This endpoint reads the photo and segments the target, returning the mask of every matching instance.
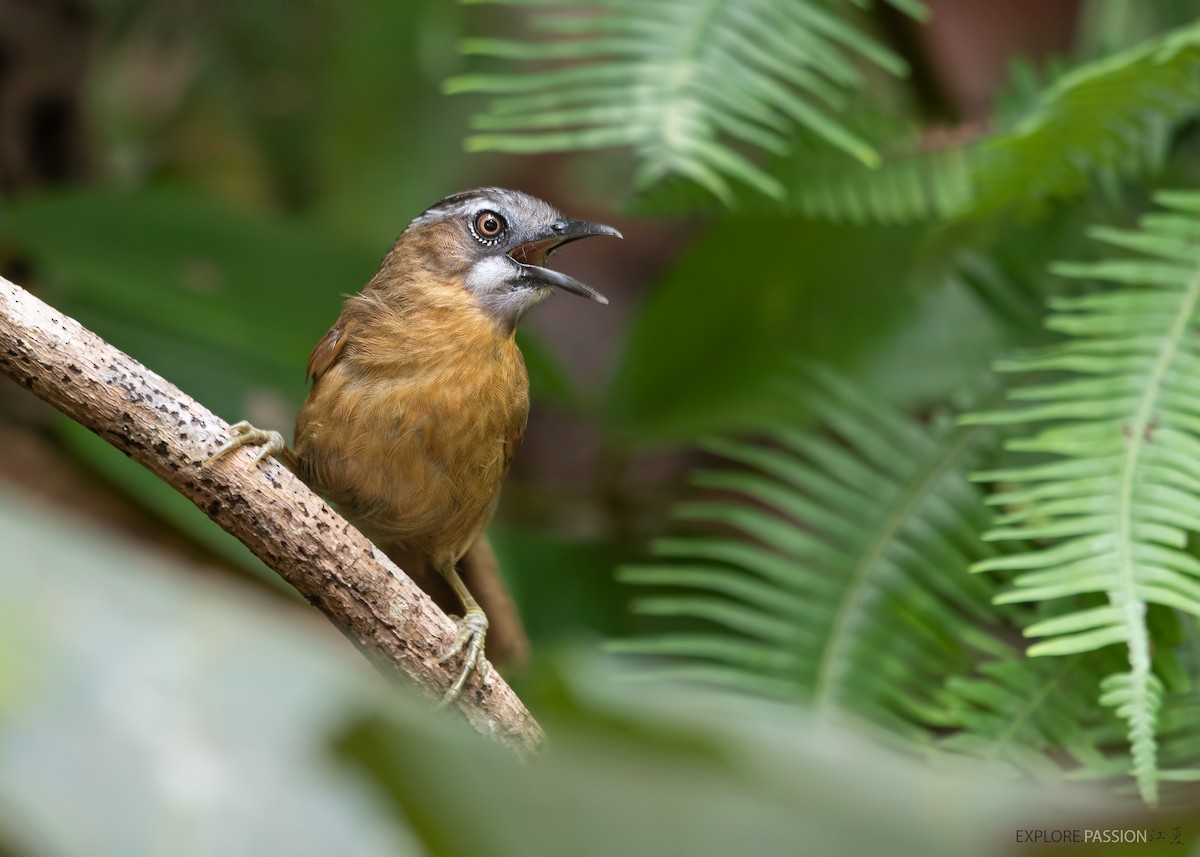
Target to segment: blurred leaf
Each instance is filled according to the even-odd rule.
[[[882,161],[873,168],[804,138],[793,141],[789,151],[772,159],[765,168],[784,190],[781,198],[771,198],[749,191],[738,192],[732,210],[738,216],[790,215],[833,222],[894,224],[943,221],[957,216],[974,201],[974,149],[962,145],[931,148],[911,121],[885,117],[875,102],[864,97],[842,112],[845,122],[880,151]],[[639,194],[629,205],[633,212],[648,215],[720,212],[723,204],[689,181],[664,181]]]
[[[487,159],[471,158],[451,142],[466,121],[467,105],[443,98],[437,82],[455,71],[462,62],[454,48],[462,13],[456,3],[437,2],[369,0],[340,5],[314,83],[312,150],[315,190],[312,215],[331,229],[384,250],[416,215],[444,196],[481,184]]]
[[[919,295],[912,314],[894,329],[877,338],[856,376],[870,388],[887,391],[889,402],[909,405],[948,401],[953,395],[972,386],[985,375],[995,355],[1011,344],[1015,338],[1011,330],[1003,325],[992,308],[986,305],[956,276],[950,276]]]
[[[1192,0],[1084,0],[1080,9],[1076,40],[1079,47],[1086,55],[1096,55],[1106,52],[1127,48],[1166,29],[1184,24],[1194,19],[1197,8]]]
[[[430,855],[694,854],[781,853],[802,843],[820,853],[1007,854],[1014,828],[1088,826],[1113,812],[1080,790],[1064,794],[994,782],[981,773],[941,774],[901,759],[842,730],[816,729],[794,712],[614,685],[612,676],[583,661],[568,662],[540,700],[553,741],[545,757],[525,763],[413,699],[379,695],[377,681],[349,647],[285,617],[228,586],[213,587],[76,526],[65,539],[62,517],[0,494],[0,534],[9,560],[0,612],[0,651],[17,652],[32,668],[17,704],[0,710],[0,807],[31,852],[84,857],[151,854]],[[364,708],[383,711],[388,719],[354,731],[348,744],[371,778],[349,777],[324,753],[323,739]],[[375,779],[399,802],[393,813],[363,787]],[[398,818],[408,819],[418,840],[397,827]]]
[[[1076,194],[1091,187],[1102,174],[1124,175],[1160,164],[1174,128],[1200,114],[1200,20],[1163,35],[1149,39],[1134,47],[1082,65],[1066,73],[1050,84],[1011,130],[981,141],[976,162],[977,195],[967,213],[978,215],[1036,207],[1051,199]]]
[[[102,190],[83,190],[32,197],[7,208],[0,223],[0,237],[28,253],[47,285],[46,299],[226,417],[239,418],[247,412],[246,393],[264,387],[279,390],[286,400],[297,402],[304,396],[303,371],[309,352],[335,318],[344,292],[357,291],[373,274],[377,260],[371,253],[302,224],[242,212],[206,199],[164,189],[124,193]]]
[[[612,677],[588,660],[574,659],[559,667],[563,689],[541,698],[537,707],[552,738],[547,754],[526,764],[479,742],[469,750],[463,732],[437,728],[403,710],[364,726],[347,738],[346,750],[383,785],[433,857],[575,855],[677,855],[784,854],[1009,855],[1015,829],[1088,826],[1086,810],[1106,812],[1082,790],[1051,792],[1035,786],[995,781],[979,770],[939,774],[867,742],[844,726],[819,728],[792,709],[643,687],[615,686]]]
[[[157,555],[149,556],[5,492],[0,492],[0,541],[4,546],[4,599],[0,600],[0,652],[19,655],[29,669],[19,697],[0,708],[0,814],[42,853],[74,857],[205,854],[238,855],[388,855],[421,853],[358,783],[330,764],[323,748],[328,735],[357,710],[377,699],[378,682],[360,657],[322,622],[302,622],[236,586],[199,585],[194,574]]]
[[[1094,728],[1098,720],[1107,724],[1116,720],[1110,711],[1094,705],[1104,664],[1097,668],[1097,659],[1080,656],[1051,660],[1017,656],[983,662],[975,676],[949,678],[946,690],[959,702],[961,730],[946,735],[938,744],[939,748],[1011,765],[1017,770],[1055,780],[1062,776],[1064,763],[1078,765],[1092,773],[1113,766],[1098,751],[1099,736]],[[1124,774],[1124,769],[1112,771],[1114,775]]]
[[[1050,273],[1050,264],[1068,253],[1078,258],[1094,258],[1100,254],[1084,232],[1093,215],[1110,216],[1131,211],[1132,199],[1114,207],[1092,193],[1070,205],[1058,204],[1042,218],[998,223],[961,223],[937,233],[933,240],[942,248],[929,254],[945,253],[952,258],[943,270],[930,270],[922,275],[924,282],[913,312],[887,334],[878,338],[856,376],[877,390],[887,391],[890,401],[924,406],[932,402],[947,402],[961,392],[977,386],[979,379],[988,374],[996,356],[1010,349],[1045,342],[1049,335],[1043,326],[1045,299],[1079,288]]]
[[[914,146],[911,150],[885,159],[877,169],[869,170],[858,164],[834,160],[826,153],[805,152],[782,161],[773,174],[777,174],[787,189],[783,210],[814,218],[851,222],[900,223],[943,220],[956,215],[969,205],[974,196],[973,153],[969,148],[955,147],[925,152]]]
[[[1047,202],[1092,192],[1097,184],[1113,190],[1122,178],[1159,172],[1165,166],[1177,133],[1200,114],[1200,25],[1194,9],[1183,24],[1168,33],[1150,35],[1125,50],[1075,61],[1049,63],[1040,72],[1021,57],[1012,61],[1012,82],[995,97],[989,124],[994,131],[958,129],[959,141],[940,140],[930,129],[913,128],[911,121],[882,114],[878,104],[862,99],[842,112],[845,125],[881,152],[881,162],[873,169],[800,139],[765,167],[767,175],[781,189],[774,199],[743,191],[724,201],[740,214],[791,213],[838,222],[889,223],[1004,218],[1012,213],[1044,215]],[[717,208],[693,183],[674,181],[652,189],[635,202],[635,211],[676,213]],[[965,133],[979,134],[978,140],[960,141]]]
[[[628,442],[643,443],[693,439],[700,434],[750,427],[776,411],[771,381],[799,354],[844,367],[857,363],[878,340],[905,318],[915,299],[910,277],[917,264],[919,232],[913,227],[843,226],[775,216],[724,221],[703,234],[645,302],[634,323],[616,371],[605,412],[614,435]]]
[[[535,401],[548,403],[564,409],[573,410],[580,406],[579,395],[572,380],[559,365],[555,357],[536,335],[520,329],[517,334],[517,341],[522,353],[529,376],[531,395]]]
[[[303,4],[283,15],[270,3],[148,3],[143,0],[91,0],[103,8],[104,51],[95,71],[101,96],[92,105],[98,140],[114,170],[143,182],[164,178],[184,181],[222,198],[280,205],[312,215],[329,229],[383,249],[415,214],[443,195],[475,184],[473,166],[456,146],[447,146],[465,122],[465,107],[441,98],[437,82],[457,70],[458,4],[426,0]]]
[[[997,782],[980,772],[937,773],[840,729],[814,727],[794,711],[614,684],[613,676],[580,659],[566,663],[538,702],[553,741],[544,757],[524,762],[414,699],[379,695],[377,682],[348,646],[313,633],[322,624],[294,623],[229,586],[211,587],[76,526],[65,539],[62,517],[1,495],[0,536],[9,559],[0,609],[0,651],[18,652],[33,669],[17,703],[0,710],[0,808],[34,852],[76,857],[196,854],[384,855],[558,855],[786,853],[800,843],[817,853],[954,855],[1010,853],[1013,829],[1097,825],[1114,811],[1082,789],[1056,792]],[[370,777],[349,777],[324,753],[323,739],[363,709],[378,711],[372,725],[355,729],[346,744]],[[392,814],[364,785],[379,781],[396,800]],[[417,840],[396,825],[406,818]]]

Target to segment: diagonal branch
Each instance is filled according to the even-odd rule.
[[[386,674],[406,676],[424,694],[435,700],[457,675],[457,666],[437,662],[454,641],[456,627],[405,574],[304,484],[275,460],[247,469],[254,452],[244,449],[202,470],[199,465],[221,444],[225,423],[172,384],[8,280],[0,276],[0,370],[158,475],[241,541],[320,610]],[[544,739],[541,729],[516,695],[491,669],[483,680],[473,676],[457,705],[476,730],[520,752],[535,751]]]

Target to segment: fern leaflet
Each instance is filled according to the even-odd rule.
[[[898,57],[815,0],[701,0],[691,3],[657,0],[599,0],[589,3],[494,0],[505,4],[536,6],[528,26],[550,36],[538,41],[468,38],[461,52],[501,62],[534,63],[534,67],[516,74],[480,73],[455,77],[445,84],[448,91],[495,95],[488,111],[475,117],[468,149],[523,153],[632,146],[640,159],[635,185],[641,190],[672,177],[683,177],[729,203],[735,198],[728,180],[735,179],[773,198],[783,197],[784,187],[743,151],[752,150],[783,154],[796,127],[865,165],[877,165],[879,154],[833,115],[844,106],[846,93],[863,87],[863,74],[853,60],[864,59],[898,75],[907,69]],[[912,0],[892,2],[912,15],[921,8]]]
[[[1134,774],[1144,801],[1156,803],[1160,776],[1155,733],[1164,687],[1152,664],[1154,641],[1146,616],[1153,603],[1200,617],[1200,561],[1186,550],[1189,534],[1200,533],[1200,370],[1200,193],[1169,193],[1158,198],[1168,211],[1145,216],[1138,231],[1095,228],[1094,238],[1144,256],[1056,267],[1060,275],[1115,282],[1121,287],[1079,297],[1054,299],[1048,327],[1071,335],[1067,342],[1004,362],[1000,369],[1013,372],[1067,373],[1069,377],[1041,382],[1013,391],[1012,398],[1030,405],[965,418],[972,424],[1046,424],[1037,435],[1009,442],[1010,449],[1050,456],[1050,460],[978,474],[979,479],[1014,486],[990,499],[1007,510],[987,538],[1037,540],[1045,547],[980,561],[974,571],[1020,571],[999,602],[1059,602],[1062,612],[1027,626],[1025,634],[1042,639],[1030,647],[1029,655],[1069,655],[1121,644],[1127,652],[1128,670],[1109,675],[1102,681],[1100,702],[1115,709],[1126,723]]]
[[[969,564],[994,553],[977,535],[988,514],[982,497],[964,476],[988,432],[958,429],[945,436],[912,422],[832,374],[814,371],[814,387],[803,399],[837,437],[801,431],[783,422],[768,429],[774,447],[727,440],[713,441],[709,448],[743,467],[700,473],[697,482],[726,496],[681,507],[682,519],[734,528],[736,535],[699,535],[661,540],[653,546],[662,563],[622,569],[623,581],[669,589],[634,605],[643,612],[693,619],[707,628],[621,642],[620,650],[673,658],[660,674],[714,682],[739,689],[804,699],[820,712],[852,711],[920,744],[928,741],[928,728],[955,724],[956,703],[943,686],[948,675],[967,675],[979,650],[997,654],[1003,649],[985,629],[994,621],[989,590],[964,572]]]

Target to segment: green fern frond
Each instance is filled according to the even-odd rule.
[[[1010,91],[1000,99],[993,120],[999,130],[976,141],[934,149],[917,134],[880,115],[877,108],[852,114],[846,125],[858,136],[880,150],[881,162],[873,169],[829,150],[794,144],[789,154],[775,158],[765,169],[784,191],[782,197],[767,199],[739,194],[735,203],[740,212],[786,211],[834,221],[858,223],[904,223],[994,215],[1009,209],[1035,209],[1050,200],[1074,195],[1098,186],[1117,187],[1123,177],[1156,171],[1167,157],[1173,132],[1183,123],[1200,115],[1200,22],[1194,22],[1119,53],[1070,68],[1051,68],[1049,82],[1042,84],[1029,64],[1016,64]],[[681,184],[654,189],[635,202],[635,211],[672,213],[711,207],[692,187]]]
[[[962,704],[960,730],[939,742],[939,748],[1009,765],[1018,771],[1055,778],[1062,776],[1062,760],[1053,758],[1051,754],[1063,751],[1083,770],[1102,770],[1108,762],[1097,746],[1098,738],[1088,725],[1096,723],[1099,712],[1093,702],[1099,689],[1100,677],[1094,658],[1078,656],[1051,660],[1008,657],[987,662],[980,667],[978,675],[970,678],[951,677],[947,688]]]
[[[1016,329],[1027,330],[1038,330],[1044,305],[1044,292],[1033,287],[1028,278],[1014,272],[996,247],[988,256],[964,250],[956,261],[953,275],[998,317]],[[1028,248],[1022,246],[1023,264],[1027,264]]]
[[[964,572],[970,563],[995,554],[978,536],[988,517],[981,493],[965,476],[990,433],[976,429],[933,430],[912,421],[830,373],[814,370],[811,390],[795,395],[833,434],[805,432],[783,423],[768,428],[772,446],[720,439],[708,447],[739,467],[699,473],[696,482],[719,493],[714,499],[681,507],[680,518],[719,529],[717,534],[662,539],[653,545],[658,563],[621,569],[620,579],[659,591],[634,604],[642,613],[691,619],[704,629],[621,641],[618,650],[669,658],[658,674],[710,680],[729,686],[806,699],[819,711],[851,710],[919,743],[928,741],[928,727],[954,726],[958,704],[944,689],[947,675],[967,675],[979,651],[997,654],[1003,649],[985,628],[995,621],[988,588]]]
[[[1165,152],[1171,133],[1180,123],[1200,115],[1200,20],[1129,49],[1081,66],[1059,77],[1010,131],[984,141],[979,148],[975,181],[978,197],[972,208],[976,213],[1072,195],[1093,186],[1098,176],[1108,173],[1127,174],[1152,168]]]
[[[488,111],[473,118],[476,134],[467,140],[468,149],[524,153],[631,146],[640,158],[636,185],[640,190],[672,177],[685,177],[726,202],[733,201],[732,178],[774,198],[783,197],[783,186],[745,153],[751,151],[786,152],[796,127],[865,165],[878,164],[877,152],[834,117],[847,95],[864,84],[855,60],[866,60],[896,75],[905,73],[903,60],[814,0],[703,0],[693,3],[653,0],[591,0],[584,2],[490,1],[535,7],[528,26],[550,36],[537,42],[471,38],[461,44],[463,54],[536,65],[514,74],[491,72],[460,76],[447,81],[446,91],[495,95]],[[912,0],[892,3],[911,14],[921,7]]]
[[[969,208],[975,197],[972,149],[963,147],[885,157],[877,167],[870,168],[830,150],[809,146],[797,146],[797,150],[769,166],[769,173],[787,191],[781,199],[744,194],[738,194],[735,205],[740,215],[781,213],[834,222],[900,224],[953,219]],[[663,182],[635,198],[629,208],[635,213],[664,215],[717,210],[720,203],[687,182]]]
[[[1160,720],[1158,737],[1162,762],[1164,769],[1160,772],[1163,779],[1179,782],[1189,782],[1200,780],[1200,731],[1195,727],[1200,721],[1200,696],[1193,692],[1172,695],[1165,698],[1162,716]]]
[[[823,153],[810,153],[804,158],[790,158],[779,170],[780,180],[788,190],[783,207],[786,211],[835,222],[891,224],[943,220],[956,216],[972,203],[975,193],[971,149],[958,147],[938,151],[922,152],[886,159],[876,170],[867,170],[856,164],[835,161]]]
[[[1034,208],[1049,200],[1078,194],[1101,182],[1113,186],[1120,177],[1154,171],[1165,159],[1172,133],[1180,124],[1200,115],[1200,24],[1199,20],[1119,53],[1055,73],[1049,84],[1039,87],[1029,66],[1018,66],[1008,110],[997,112],[1000,131],[977,142],[926,152],[915,138],[906,151],[893,145],[878,170],[867,170],[852,161],[834,162],[822,155],[810,163],[794,158],[782,159],[771,172],[786,189],[784,206],[819,217],[854,222],[900,222],[977,216],[1011,208]],[[1005,112],[1016,113],[1018,104],[1023,107],[1007,129]],[[863,133],[868,141],[890,137]]]
[[[785,206],[826,218],[854,222],[893,222],[976,217],[1011,209],[1034,209],[1048,201],[1078,194],[1098,185],[1115,186],[1121,177],[1152,172],[1160,167],[1168,153],[1172,134],[1181,124],[1200,116],[1200,21],[1194,21],[1124,51],[1071,68],[1052,67],[1050,83],[1038,86],[1030,66],[1016,66],[1013,95],[994,118],[1000,130],[975,142],[926,152],[915,137],[906,149],[892,144],[879,169],[871,172],[852,162],[794,166],[793,159],[782,159],[772,172],[786,189]],[[895,135],[866,134],[864,140],[895,139]]]
[[[1164,785],[1162,800],[1169,805],[1171,793],[1168,789],[1170,783],[1189,783],[1200,781],[1200,732],[1196,725],[1200,720],[1200,696],[1193,691],[1167,693],[1162,696],[1162,706],[1157,725],[1158,765],[1158,780]],[[1084,738],[1089,745],[1106,748],[1103,757],[1083,765],[1067,774],[1067,779],[1088,781],[1103,780],[1116,780],[1120,783],[1133,767],[1134,761],[1128,747],[1124,725],[1118,721],[1113,724],[1093,719],[1091,725],[1084,721]],[[1194,803],[1194,790],[1184,789],[1176,793]],[[1123,749],[1111,750],[1119,743],[1126,745]]]
[[[1061,275],[1114,282],[1120,287],[1080,297],[1055,299],[1048,326],[1072,336],[1066,343],[1006,361],[1000,368],[1010,372],[1067,373],[1014,391],[1011,397],[1027,406],[965,418],[971,424],[1047,424],[1038,434],[1008,443],[1010,449],[1051,456],[1050,460],[978,474],[978,479],[1012,486],[990,500],[1007,509],[988,538],[1044,541],[1044,548],[979,561],[974,571],[1020,571],[1000,602],[1060,601],[1064,612],[1026,627],[1027,636],[1043,638],[1029,648],[1029,655],[1069,655],[1118,644],[1126,648],[1129,669],[1106,677],[1100,699],[1126,721],[1134,774],[1145,801],[1156,802],[1159,776],[1155,734],[1164,685],[1151,667],[1154,642],[1146,617],[1152,603],[1200,617],[1200,561],[1186,550],[1189,534],[1200,533],[1200,349],[1200,193],[1171,193],[1157,198],[1167,211],[1144,217],[1139,231],[1094,229],[1094,238],[1144,256],[1056,267]]]

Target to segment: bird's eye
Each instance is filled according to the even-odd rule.
[[[493,211],[485,210],[476,215],[474,225],[477,236],[483,240],[494,239],[504,231],[506,224],[503,218]]]

